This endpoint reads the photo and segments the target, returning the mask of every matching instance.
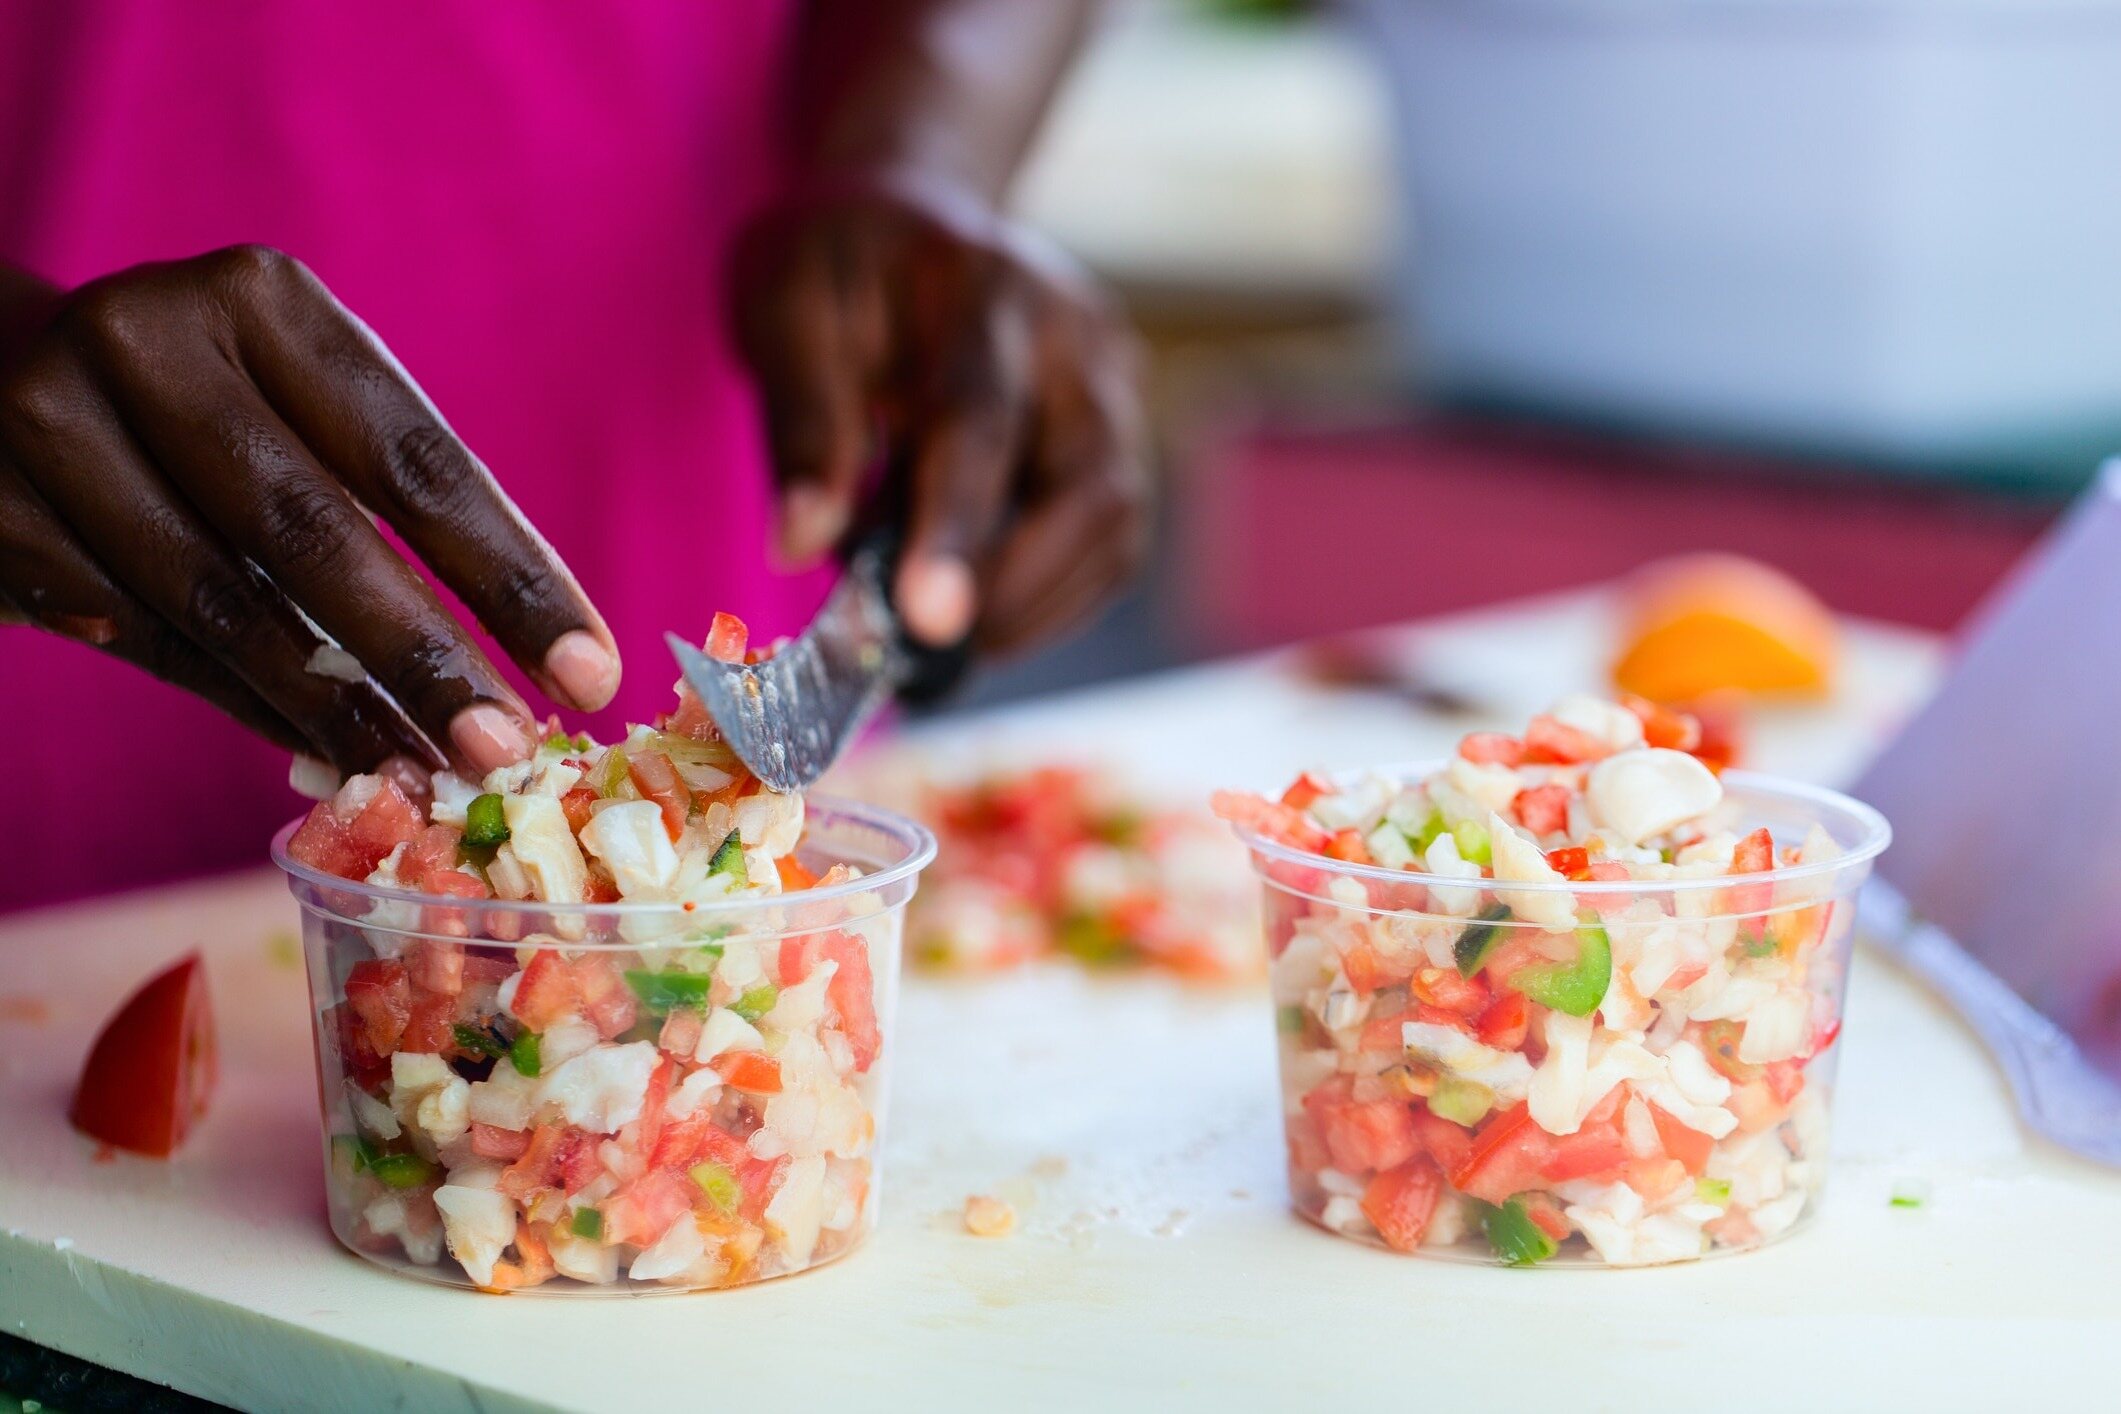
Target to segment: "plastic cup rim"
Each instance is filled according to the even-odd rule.
[[[301,863],[287,853],[287,843],[307,816],[290,821],[274,834],[270,848],[271,860],[292,880],[369,900],[417,906],[584,918],[615,918],[672,915],[703,922],[733,915],[753,913],[763,907],[792,908],[879,891],[905,880],[916,878],[935,858],[938,843],[932,832],[915,820],[880,807],[830,796],[806,797],[806,815],[837,817],[875,829],[907,845],[906,855],[894,863],[837,884],[768,895],[739,895],[695,903],[691,908],[672,902],[556,903],[531,900],[476,899],[379,886],[326,873]]]
[[[1821,805],[1854,818],[1861,828],[1861,838],[1834,859],[1755,872],[1669,880],[1516,881],[1491,878],[1475,879],[1345,861],[1282,844],[1233,824],[1232,831],[1255,856],[1326,870],[1349,877],[1387,883],[1561,895],[1642,895],[1727,889],[1736,885],[1759,886],[1830,877],[1869,863],[1886,849],[1893,838],[1890,824],[1879,811],[1858,799],[1828,788],[1758,773],[1730,769],[1721,775],[1725,785],[1761,795]],[[1449,761],[1444,758],[1416,764],[1333,773],[1332,779],[1342,783],[1377,775],[1412,784]]]

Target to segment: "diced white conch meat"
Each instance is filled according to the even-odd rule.
[[[476,1285],[490,1285],[497,1260],[515,1235],[516,1221],[514,1201],[506,1195],[491,1189],[448,1184],[437,1189],[433,1198],[442,1218],[449,1250]]]
[[[1722,800],[1722,787],[1714,775],[1695,756],[1665,748],[1640,748],[1610,756],[1591,769],[1585,792],[1588,806],[1596,822],[1632,845],[1669,831],[1709,811]]]
[[[609,870],[622,897],[631,900],[659,900],[668,896],[678,875],[679,857],[672,845],[660,805],[644,800],[617,803],[596,812],[580,832],[580,842]]]
[[[1439,876],[1477,880],[1483,878],[1480,866],[1462,858],[1455,839],[1447,830],[1438,834],[1428,847],[1423,860],[1427,872]],[[1470,916],[1479,906],[1480,894],[1479,887],[1433,886],[1430,891],[1430,902],[1437,911],[1459,917]]]
[[[1565,886],[1566,878],[1547,863],[1544,851],[1496,814],[1490,813],[1488,824],[1491,841],[1491,859],[1495,879]],[[1575,896],[1564,887],[1538,890],[1512,890],[1497,886],[1497,896],[1517,917],[1547,929],[1572,928],[1576,922]]]
[[[629,1268],[629,1275],[636,1280],[662,1280],[676,1276],[690,1268],[705,1252],[705,1238],[692,1214],[687,1212],[680,1215],[657,1241],[642,1250]]]
[[[1402,1026],[1402,1039],[1407,1052],[1418,1061],[1456,1077],[1489,1088],[1504,1105],[1524,1098],[1534,1073],[1530,1061],[1520,1052],[1499,1050],[1484,1045],[1456,1027],[1424,1022],[1408,1022]]]
[[[541,795],[508,795],[503,797],[504,817],[509,830],[508,846],[529,879],[533,895],[544,902],[579,903],[586,897],[587,867],[559,800],[555,796]]]
[[[765,1041],[759,1030],[735,1012],[727,1008],[714,1008],[707,1016],[694,1052],[694,1059],[703,1063],[727,1052],[764,1050]]]
[[[766,1228],[779,1244],[786,1260],[792,1266],[806,1265],[815,1250],[823,1219],[823,1185],[825,1161],[821,1156],[792,1159],[782,1184],[764,1210]]]
[[[801,836],[804,820],[804,804],[802,796],[768,791],[760,791],[740,799],[734,807],[736,827],[747,848],[759,850],[774,859],[786,856],[794,850]]]
[[[557,1105],[569,1123],[593,1133],[613,1133],[639,1116],[650,1079],[660,1056],[654,1043],[642,1041],[620,1046],[600,1046],[566,1062],[542,1081],[540,1093],[544,1102]]]
[[[1566,695],[1549,709],[1548,715],[1562,724],[1582,732],[1616,752],[1626,751],[1644,744],[1644,734],[1640,718],[1620,704],[1587,694]]]

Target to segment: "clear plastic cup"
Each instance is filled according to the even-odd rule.
[[[1820,1191],[1856,893],[1891,834],[1878,812],[1834,792],[1731,771],[1712,825],[1742,834],[1766,825],[1780,847],[1822,829],[1835,847],[1791,868],[1670,880],[1510,884],[1343,863],[1239,831],[1263,884],[1292,1202],[1299,1215],[1343,1237],[1421,1255],[1508,1265],[1644,1265],[1750,1249],[1785,1235],[1811,1214]],[[1427,769],[1390,773],[1414,781]]]
[[[350,882],[303,866],[285,852],[294,824],[277,834],[271,851],[299,902],[314,1013],[331,1229],[357,1255],[408,1276],[459,1287],[586,1294],[723,1288],[801,1271],[846,1254],[872,1229],[904,910],[935,847],[925,828],[882,809],[811,799],[800,860],[815,873],[852,864],[860,878],[797,892],[686,906],[631,903],[562,906],[422,895]]]

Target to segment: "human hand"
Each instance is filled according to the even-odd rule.
[[[620,669],[610,633],[569,572],[376,337],[294,259],[260,247],[237,247],[193,259],[132,268],[69,291],[16,302],[19,317],[0,357],[0,616],[92,644],[210,700],[273,741],[351,772],[396,754],[483,771],[529,753],[536,728],[530,711],[414,569],[383,540],[369,514],[393,527],[550,697],[583,710],[603,706],[616,691]]]
[[[904,508],[904,551],[894,595],[911,631],[934,645],[949,645],[969,633],[982,651],[1005,652],[1056,633],[1087,614],[1137,567],[1148,546],[1150,494],[1132,340],[1117,312],[1083,272],[974,203],[867,184],[790,197],[753,220],[737,242],[727,276],[735,335],[759,386],[779,493],[779,552],[793,565],[815,562],[839,543],[858,516],[863,476],[880,450],[896,483],[884,492]]]

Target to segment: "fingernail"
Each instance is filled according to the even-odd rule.
[[[489,704],[479,704],[460,711],[450,724],[450,737],[461,755],[482,773],[529,757],[532,748],[528,734],[514,717],[499,707]]]
[[[302,754],[292,756],[289,775],[289,785],[296,793],[313,800],[328,800],[336,793],[342,781],[341,775],[331,763]]]
[[[970,627],[974,608],[974,582],[969,566],[956,556],[932,555],[909,561],[901,571],[899,583],[899,607],[907,628],[917,637],[935,646],[950,644],[963,637]]]
[[[547,672],[573,705],[582,710],[591,711],[602,708],[615,696],[620,680],[620,664],[615,654],[587,630],[578,630],[566,632],[554,642],[544,659]]]
[[[779,540],[781,557],[793,567],[807,567],[830,549],[844,531],[845,511],[843,503],[818,486],[805,483],[791,487],[783,498]]]

